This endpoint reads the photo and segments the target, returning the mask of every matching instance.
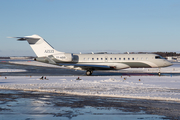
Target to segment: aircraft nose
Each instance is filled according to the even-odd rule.
[[[171,62],[167,61],[166,64],[166,66],[170,66],[173,65]]]
[[[169,66],[173,65],[170,61],[169,63]]]

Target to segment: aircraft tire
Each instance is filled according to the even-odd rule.
[[[162,73],[158,72],[158,75],[161,76],[161,74]]]
[[[87,70],[86,73],[87,77],[88,76],[92,75],[92,72],[94,71]]]

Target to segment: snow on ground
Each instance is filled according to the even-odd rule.
[[[5,77],[1,75],[0,80],[0,89],[24,90],[37,91],[44,92],[48,92],[63,93],[79,95],[96,96],[118,97],[131,98],[145,99],[160,100],[166,100],[179,101],[180,103],[180,76],[172,76],[174,77],[168,76],[123,76],[81,76],[80,79],[82,80],[76,80],[77,76],[47,76],[47,80],[39,80],[40,76],[8,76],[5,80]]]
[[[120,72],[124,73],[122,72],[128,73],[126,72],[135,73],[159,73],[157,72],[166,73],[180,73],[180,69],[178,66],[177,68],[173,66],[173,67],[158,68],[131,68],[120,70],[118,71]]]
[[[27,70],[21,69],[0,69],[0,72],[27,72]]]

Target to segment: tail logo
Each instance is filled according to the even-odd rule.
[[[44,54],[45,53],[54,53],[54,50],[45,50]]]

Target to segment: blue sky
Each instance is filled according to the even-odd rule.
[[[158,51],[169,52],[171,51],[180,52],[180,0],[103,0],[1,0],[0,7],[0,56],[24,56],[35,55],[27,42],[19,42],[14,39],[6,38],[10,36],[14,37],[19,36],[26,36],[34,34],[38,34],[45,39],[56,49],[60,51],[76,53],[81,52],[94,52],[105,51],[118,53],[118,52],[122,53],[128,51],[136,51],[134,52],[143,51]]]

